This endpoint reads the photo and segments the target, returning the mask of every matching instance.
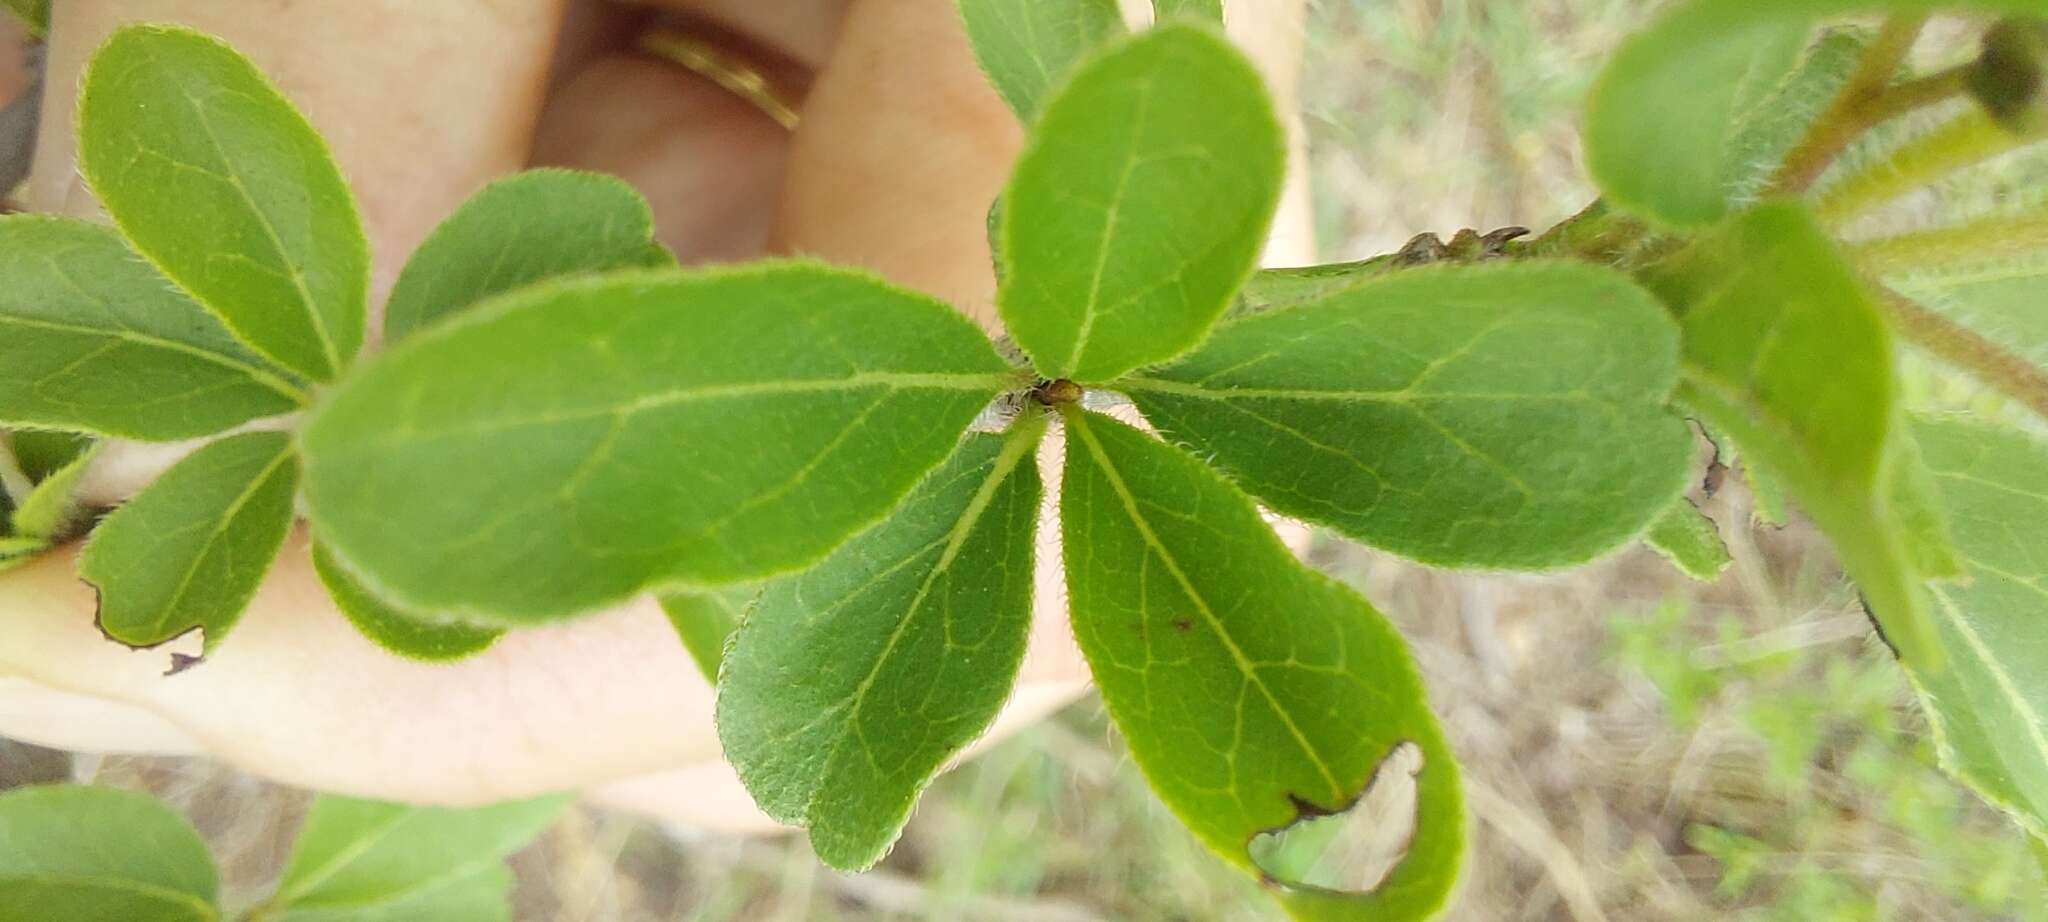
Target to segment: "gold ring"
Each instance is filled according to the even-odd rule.
[[[715,83],[728,92],[752,105],[787,130],[794,130],[800,122],[800,115],[792,104],[781,97],[762,70],[730,49],[705,40],[675,25],[661,25],[643,32],[635,43],[639,50],[680,66]]]

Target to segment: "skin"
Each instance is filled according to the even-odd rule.
[[[257,62],[322,130],[357,194],[375,259],[373,302],[380,304],[407,252],[483,182],[533,163],[600,170],[624,176],[653,202],[661,239],[689,264],[797,252],[864,266],[945,299],[987,324],[995,314],[983,217],[1023,139],[1016,121],[979,75],[948,0],[668,0],[658,3],[766,51],[768,77],[802,101],[802,124],[793,134],[707,80],[629,50],[651,10],[595,0],[498,0],[469,3],[164,0],[64,0],[53,23],[44,122],[26,200],[30,209],[93,217],[96,208],[72,166],[72,93],[85,58],[122,21],[176,21],[221,35]],[[92,628],[93,592],[75,578],[75,548],[50,554],[0,580],[0,735],[77,751],[204,755],[283,783],[382,799],[462,806],[567,789],[694,826],[733,831],[768,829],[721,758],[711,720],[713,695],[651,599],[551,628],[513,633],[484,654],[451,665],[412,664],[374,648],[336,613],[312,574],[303,532],[294,535],[232,637],[201,666],[166,678],[168,651],[197,652],[196,636],[148,652],[123,649]],[[1054,548],[1040,550],[1038,615],[1016,695],[985,743],[1048,713],[1086,689],[1085,670],[1067,632]],[[1246,0],[1228,5],[1234,33],[1266,67],[1290,112],[1303,0]],[[100,501],[130,496],[192,446],[109,445],[85,489]],[[1267,255],[1272,264],[1304,262],[1310,254],[1305,192],[1295,184]],[[1056,475],[1057,445],[1040,462]]]

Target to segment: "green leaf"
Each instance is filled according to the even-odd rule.
[[[1004,437],[974,434],[881,525],[849,542],[814,568],[768,586],[740,628],[719,682],[717,721],[725,753],[761,809],[780,821],[807,827],[812,847],[824,862],[845,870],[863,870],[882,858],[899,834],[919,794],[941,767],[987,729],[1008,695],[1022,657],[1031,619],[1033,540],[1041,490],[1032,452],[1044,427],[1038,416]]]
[[[316,542],[311,551],[315,571],[338,608],[361,633],[379,646],[402,657],[431,662],[444,662],[462,659],[487,649],[503,634],[503,630],[449,622],[438,622],[401,611],[369,592],[333,558],[323,545]]]
[[[77,506],[75,494],[77,483],[91,462],[96,449],[89,448],[64,466],[42,478],[10,517],[11,531],[14,535],[41,539],[53,543],[68,536],[76,522]]]
[[[2048,647],[2039,642],[2048,611],[2048,503],[2048,442],[2014,429],[1960,418],[1921,418],[1912,427],[1952,517],[1956,541],[1968,573],[1967,581],[1934,584],[1930,589],[1937,637],[1948,653],[1946,670],[1911,670],[1936,733],[1943,765],[1991,802],[2014,815],[2034,836],[2048,841]]]
[[[1892,444],[1897,407],[1892,335],[1859,279],[1810,215],[1798,205],[1779,204],[1751,211],[1709,242],[1686,281],[1667,283],[1667,293],[1681,308],[1685,340],[1683,399],[1741,446],[1744,459],[1784,486],[1832,541],[1844,566],[1897,650],[1911,665],[1933,669],[1940,656],[1917,584],[1922,576],[1904,517],[1895,504],[1898,482],[1890,467],[1913,459]]]
[[[1626,209],[1679,226],[1710,224],[1728,212],[1728,193],[1747,167],[1735,155],[1741,119],[1745,112],[1771,95],[1795,68],[1811,26],[1803,17],[1770,17],[1748,8],[1762,5],[1752,0],[1685,4],[1627,42],[1614,55],[1591,91],[1584,140],[1589,171],[1605,196]]]
[[[29,429],[6,433],[7,447],[11,452],[22,473],[32,482],[39,482],[67,466],[95,443],[88,437],[77,433],[55,430],[39,430]]]
[[[542,832],[569,802],[566,797],[554,796],[472,809],[417,807],[322,794],[309,810],[271,904],[298,912],[316,909],[382,913],[396,919],[391,907],[447,885],[478,876]]]
[[[185,821],[149,796],[105,787],[45,786],[21,788],[0,795],[0,922],[69,922],[73,920],[134,920],[152,922],[210,922],[220,917],[216,905],[217,876],[213,862],[199,836]]]
[[[1070,611],[1075,634],[1109,710],[1150,784],[1188,827],[1216,853],[1248,872],[1260,873],[1247,848],[1253,837],[1306,817],[1348,809],[1367,787],[1381,761],[1405,742],[1421,750],[1416,822],[1406,855],[1377,889],[1363,895],[1278,886],[1288,910],[1304,918],[1423,919],[1441,907],[1457,876],[1465,829],[1458,772],[1400,636],[1356,593],[1296,561],[1247,498],[1191,456],[1107,418],[1067,409],[1068,445],[1061,505]]]
[[[1713,521],[1706,516],[1689,500],[1681,498],[1669,506],[1653,524],[1644,537],[1644,542],[1692,579],[1704,582],[1711,581],[1720,575],[1731,563],[1729,553]]]
[[[1120,40],[1088,60],[1046,106],[1002,198],[999,311],[1010,333],[1045,376],[1091,383],[1111,380],[1135,368],[1170,359],[1199,343],[1254,268],[1275,210],[1285,166],[1282,130],[1257,70],[1214,28],[1184,22],[1166,25]]]
[[[0,8],[12,13],[23,23],[32,38],[43,39],[48,33],[51,0],[5,0],[0,3]]]
[[[399,277],[388,302],[384,330],[387,344],[396,343],[413,332],[487,298],[546,279],[649,265],[653,230],[653,216],[645,200],[623,181],[601,174],[549,169],[528,171],[491,183],[469,199],[419,246]]]
[[[1863,29],[1829,29],[1807,47],[1802,60],[1769,97],[1738,114],[1731,131],[1723,167],[1725,199],[1734,204],[1753,202],[1764,193],[1774,172],[1851,77],[1869,45],[1869,33]]]
[[[1163,370],[1119,383],[1156,427],[1213,459],[1243,488],[1281,513],[1329,525],[1360,541],[1437,565],[1543,568],[1579,563],[1637,536],[1680,492],[1693,451],[1690,431],[1664,406],[1677,378],[1677,327],[1653,297],[1616,272],[1578,265],[1533,262],[1405,270],[1352,286],[1322,301],[1247,317],[1222,326],[1197,353]]]
[[[111,638],[133,647],[154,646],[198,628],[203,630],[205,651],[214,649],[239,618],[278,553],[292,521],[298,470],[287,433],[253,432],[213,442],[175,465],[144,491],[99,522],[80,559],[79,573],[99,594],[98,626]]]
[[[244,342],[286,367],[315,380],[330,380],[348,365],[362,341],[369,263],[366,240],[345,182],[313,127],[246,58],[213,37],[171,26],[131,26],[120,29],[97,51],[84,74],[79,105],[78,166],[115,223],[145,257],[219,316]]]
[[[1782,527],[1789,521],[1786,499],[1781,485],[1778,480],[1755,465],[1745,462],[1742,467],[1753,498],[1753,514],[1758,521],[1771,526]]]
[[[1232,312],[1233,316],[1243,316],[1320,302],[1384,275],[1404,265],[1397,255],[1343,263],[1256,270],[1239,292],[1238,304]]]
[[[659,599],[660,604],[685,647],[707,680],[715,686],[730,638],[744,619],[748,609],[761,592],[759,586],[743,586],[719,590],[665,592]]]
[[[1087,53],[1125,31],[1117,0],[957,0],[958,8],[978,62],[996,90],[1024,122],[1031,123],[1042,101]]]
[[[403,609],[509,626],[574,615],[642,592],[753,581],[810,563],[885,513],[952,449],[964,429],[998,392],[1019,383],[978,328],[945,305],[858,273],[806,263],[772,263],[734,269],[650,272],[544,283],[421,332],[336,389],[303,432],[310,515],[334,556],[371,591]]]
[[[1949,580],[1965,577],[1965,567],[1955,543],[1946,506],[1932,472],[1926,465],[1914,436],[1902,427],[1894,433],[1885,471],[1884,498],[1906,553],[1920,576],[1929,580]]]
[[[1589,171],[1605,195],[1626,208],[1675,226],[1709,225],[1729,212],[1730,190],[1738,190],[1755,165],[1743,155],[1744,117],[1775,95],[1797,69],[1802,49],[1819,19],[1861,12],[1925,12],[1946,8],[2039,15],[2041,0],[1695,0],[1677,7],[1619,48],[1593,87],[1586,121],[1585,142]]]
[[[512,915],[510,903],[515,876],[504,864],[490,864],[458,877],[412,890],[388,902],[327,908],[291,909],[275,917],[279,922],[510,922]]]
[[[144,440],[173,440],[211,434],[249,420],[294,411],[308,399],[303,389],[239,345],[209,313],[177,291],[131,252],[113,231],[70,219],[15,214],[0,221],[0,347],[0,420],[10,424],[75,429]]]
[[[1224,15],[1222,0],[1152,0],[1156,19],[1162,21],[1175,16],[1202,17],[1213,22],[1222,23]]]

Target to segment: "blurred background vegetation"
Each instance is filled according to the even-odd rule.
[[[1542,577],[1438,573],[1329,539],[1316,544],[1315,561],[1361,588],[1406,631],[1466,772],[1475,838],[1463,888],[1448,918],[1463,920],[2048,920],[2048,890],[2020,832],[1943,776],[1909,689],[1811,530],[1759,524],[1738,474],[1697,501],[1719,523],[1736,563],[1718,582],[1696,585],[1641,548],[1573,573]],[[1091,698],[1007,742],[934,785],[895,851],[876,872],[852,877],[824,870],[800,839],[730,840],[659,828],[631,817],[577,810],[516,859],[521,920],[719,920],[1252,920],[1278,917],[1254,886],[1204,853],[1149,794]],[[1319,0],[1312,4],[1305,89],[1323,256],[1339,260],[1389,251],[1417,232],[1554,223],[1592,198],[1578,161],[1577,108],[1602,57],[1661,4],[1627,0]],[[0,742],[0,786],[71,776],[152,790],[197,822],[225,864],[229,889],[251,895],[276,873],[306,797],[194,760],[65,757]],[[1280,861],[1348,871],[1384,862],[1389,835],[1383,817],[1358,816],[1282,843]],[[2006,163],[1932,194],[1950,200],[1994,196],[2044,175],[2035,163]],[[1983,395],[1928,375],[1916,386],[1926,401],[1983,403]]]

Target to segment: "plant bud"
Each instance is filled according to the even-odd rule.
[[[2048,20],[2028,19],[2006,19],[1997,23],[1986,33],[1982,54],[1969,76],[1968,84],[1972,93],[1995,119],[2017,133],[2037,130],[2048,124],[2048,103],[2044,103],[2044,68],[2048,68]]]

